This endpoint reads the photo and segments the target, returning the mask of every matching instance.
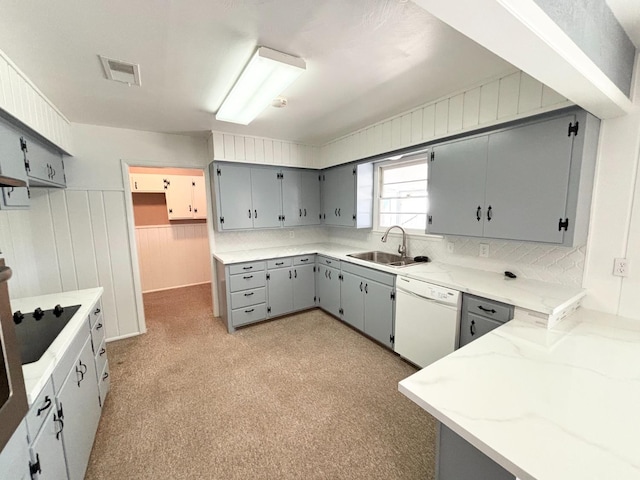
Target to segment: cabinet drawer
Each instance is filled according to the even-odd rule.
[[[232,322],[233,326],[239,326],[247,324],[267,318],[266,317],[266,304],[262,303],[264,304],[255,305],[240,309],[232,310]]]
[[[503,322],[505,322],[511,319],[513,314],[513,306],[479,297],[468,295],[465,297],[466,303],[466,311],[472,313],[488,318]]]
[[[68,347],[61,360],[55,368],[53,374],[52,374],[53,386],[57,394],[63,386],[65,380],[72,369],[86,342],[90,337],[89,322],[85,320],[81,329]]]
[[[335,268],[340,268],[340,261],[329,257],[318,255],[317,259],[319,264],[322,264],[334,267]]]
[[[101,318],[102,309],[101,300],[98,300],[94,307],[91,309],[89,317],[90,319],[90,324],[92,328],[96,322],[96,321],[100,316]]]
[[[369,280],[376,281],[385,285],[392,286],[394,285],[395,275],[388,273],[353,264],[343,261],[341,264],[343,272],[347,272],[365,278]]]
[[[38,396],[31,406],[26,416],[26,421],[30,440],[33,441],[37,435],[47,415],[52,408],[55,408],[55,396],[51,377],[47,382]]]
[[[290,267],[292,264],[292,258],[290,257],[288,258],[282,258],[270,260],[267,261],[267,269],[275,269],[279,268]]]
[[[306,255],[298,256],[294,257],[293,262],[294,265],[297,265],[312,264],[315,262],[315,258],[316,256],[312,254],[313,255]]]
[[[262,262],[254,262],[238,264],[230,265],[229,270],[230,275],[234,275],[237,274],[250,272],[261,271],[265,269],[265,262],[261,261]]]
[[[502,322],[487,318],[472,313],[468,313],[461,318],[459,345],[461,347],[484,335],[494,329],[504,324]]]
[[[100,404],[101,407],[104,406],[105,399],[107,395],[110,388],[110,379],[109,366],[108,362],[106,362],[98,380],[98,384]]]
[[[265,274],[264,270],[259,272],[248,273],[230,276],[230,292],[237,292],[243,290],[251,289],[260,287],[264,287],[266,285]]]
[[[237,292],[231,294],[231,309],[237,309],[245,307],[249,305],[253,305],[266,302],[266,288],[264,287],[254,289],[245,291]]]
[[[96,367],[96,372],[102,372],[107,361],[106,341],[104,339],[97,349],[95,355],[95,359],[94,359]]]
[[[102,316],[100,316],[97,321],[93,324],[91,332],[92,344],[93,352],[96,353],[99,346],[102,344],[105,337],[105,330],[103,322]]]

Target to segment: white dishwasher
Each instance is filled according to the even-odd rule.
[[[398,275],[396,286],[397,291],[396,298],[395,340],[394,347],[395,352],[412,363],[422,368],[430,364],[452,352],[456,349],[459,335],[459,324],[461,301],[461,296],[459,291],[454,290]]]

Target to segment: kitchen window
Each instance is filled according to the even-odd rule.
[[[428,198],[428,163],[426,151],[411,156],[411,159],[386,162],[379,165],[377,171],[376,213],[377,227],[382,230],[394,225],[400,225],[408,231],[424,234],[427,226]]]

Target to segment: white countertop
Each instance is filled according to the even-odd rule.
[[[12,311],[20,310],[24,313],[31,312],[40,306],[43,310],[51,309],[57,305],[68,306],[80,304],[81,306],[73,317],[39,360],[29,364],[23,365],[23,372],[29,406],[33,403],[48,380],[54,369],[81,328],[88,328],[87,320],[91,307],[96,303],[103,293],[103,287],[37,296],[11,300]]]
[[[320,243],[302,245],[277,247],[231,252],[214,252],[213,256],[224,264],[230,264],[317,253],[364,266],[424,281],[524,308],[549,315],[553,315],[582,298],[587,293],[583,289],[521,278],[509,279],[498,273],[450,265],[438,262],[420,263],[400,268],[381,265],[347,256],[349,254],[364,251],[357,248],[343,245]]]
[[[399,390],[439,420],[522,480],[640,479],[640,322],[580,308],[551,331],[517,318],[423,369],[399,383]]]

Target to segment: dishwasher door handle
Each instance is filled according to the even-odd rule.
[[[445,307],[449,308],[453,310],[458,310],[458,305],[450,303],[443,302],[439,300],[422,296],[413,292],[408,291],[398,287],[398,292],[426,301]]]

